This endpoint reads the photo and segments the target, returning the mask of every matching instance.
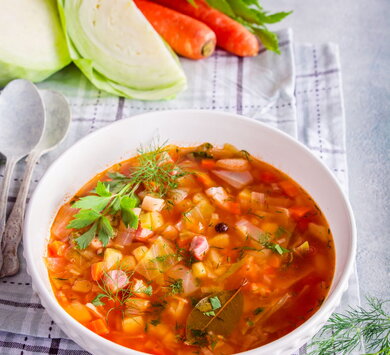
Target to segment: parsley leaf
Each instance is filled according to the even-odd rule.
[[[87,196],[83,197],[72,205],[73,208],[87,209],[91,209],[96,211],[99,212],[103,210],[108,204],[110,202],[111,196],[104,196],[104,197],[92,195],[91,196]]]
[[[96,188],[96,192],[99,196],[103,197],[107,197],[112,195],[110,191],[109,185],[105,185],[103,182],[99,181],[98,182]]]
[[[95,306],[102,306],[106,304],[100,300],[108,296],[105,294],[99,294],[90,302]]]
[[[100,220],[99,227],[98,239],[102,242],[103,246],[106,246],[113,235],[114,233],[114,231],[111,225],[109,220],[104,216],[102,216]]]
[[[138,226],[138,216],[134,213],[133,208],[134,208],[138,205],[139,201],[136,197],[124,196],[123,196],[120,201],[121,214],[124,224],[128,227],[136,229]]]
[[[71,228],[80,229],[86,227],[91,224],[95,221],[101,216],[100,213],[94,210],[80,210],[75,216],[74,214],[74,219],[68,224],[67,228]]]
[[[79,249],[85,249],[90,244],[94,237],[95,237],[98,225],[98,224],[99,223],[95,222],[90,229],[79,237],[75,239]]]
[[[153,292],[153,289],[151,285],[149,285],[149,286],[143,289],[142,292],[143,293],[149,296],[151,296]]]
[[[282,255],[285,253],[287,253],[291,251],[285,248],[284,248],[278,244],[269,242],[265,242],[267,243],[263,243],[264,247],[273,251],[274,252],[279,254]]]

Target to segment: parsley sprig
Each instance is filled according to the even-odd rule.
[[[130,172],[129,176],[116,172],[107,174],[110,180],[103,182],[99,181],[95,189],[91,191],[92,194],[81,198],[71,206],[80,209],[66,228],[79,229],[84,229],[88,227],[86,231],[75,239],[78,249],[86,249],[91,242],[96,237],[102,242],[103,246],[107,245],[109,241],[114,235],[114,229],[112,225],[112,221],[118,213],[126,227],[134,228],[138,228],[138,217],[134,212],[134,208],[138,206],[139,201],[135,193],[140,186],[143,186],[147,192],[163,197],[171,190],[177,188],[178,184],[177,179],[187,174],[175,166],[163,145],[161,146],[156,146],[148,150],[140,149],[137,164]]]
[[[74,208],[79,208],[79,211],[70,222],[67,227],[73,229],[82,229],[88,227],[90,228],[78,237],[74,239],[79,249],[85,249],[96,236],[102,242],[103,246],[106,246],[115,233],[111,223],[112,216],[120,211],[122,220],[127,227],[138,228],[138,217],[133,210],[139,203],[139,199],[134,195],[135,187],[130,192],[131,184],[126,184],[118,193],[114,194],[110,191],[109,186],[99,180],[94,191],[97,195],[89,195],[81,198],[71,206]]]

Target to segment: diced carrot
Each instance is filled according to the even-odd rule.
[[[103,262],[98,262],[91,265],[91,274],[92,280],[96,281],[100,280],[103,275],[105,267],[105,263]]]
[[[281,258],[281,257],[275,254],[271,254],[268,259],[268,265],[269,265],[274,268],[279,268],[281,264],[282,259]]]
[[[214,169],[216,165],[216,162],[214,160],[210,159],[202,159],[201,163],[201,167],[208,170]]]
[[[278,184],[282,189],[284,193],[290,197],[295,197],[299,194],[299,190],[296,184],[295,184],[289,180],[286,180],[279,182],[279,184]]]
[[[109,330],[107,326],[105,321],[102,319],[98,319],[88,323],[87,327],[95,333],[101,335],[110,333],[109,332]]]
[[[308,206],[294,206],[289,208],[290,215],[296,220],[298,220],[305,216],[305,215],[311,211],[311,208]]]
[[[274,174],[268,171],[263,171],[265,172],[260,173],[259,180],[265,183],[274,183],[278,181],[278,177]]]
[[[241,214],[241,210],[240,205],[239,203],[235,202],[228,201],[228,210],[233,214],[237,214],[237,215]]]
[[[56,240],[48,245],[48,248],[49,256],[54,256],[52,257],[59,256],[63,256],[66,248],[66,244],[63,242]]]
[[[216,186],[216,183],[210,177],[207,173],[200,172],[196,172],[195,177],[196,175],[197,180],[203,184],[204,186],[208,188]]]

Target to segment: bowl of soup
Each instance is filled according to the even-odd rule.
[[[52,164],[38,185],[30,201],[24,227],[24,253],[34,287],[48,313],[67,335],[82,347],[94,354],[232,354],[236,353],[283,354],[294,351],[310,339],[335,309],[348,285],[356,249],[356,235],[353,215],[349,204],[333,175],[307,148],[284,133],[250,119],[223,112],[186,110],[147,113],[122,120],[88,135],[70,148]]]

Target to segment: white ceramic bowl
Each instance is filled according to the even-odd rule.
[[[146,113],[116,122],[85,137],[75,144],[53,163],[37,187],[29,204],[24,227],[24,253],[35,290],[48,313],[64,332],[83,348],[96,355],[115,354],[140,354],[142,353],[118,345],[95,334],[83,326],[66,313],[57,302],[52,291],[44,261],[51,223],[61,204],[97,173],[116,163],[134,155],[141,144],[146,146],[158,136],[161,142],[167,140],[171,143],[190,146],[206,142],[218,145],[230,143],[271,164],[286,173],[299,183],[315,200],[325,215],[331,227],[336,247],[336,268],[332,287],[326,300],[318,311],[308,320],[294,331],[275,341],[259,348],[244,353],[247,354],[288,354],[297,349],[311,338],[328,318],[340,301],[342,294],[346,290],[355,255],[356,243],[355,223],[350,206],[337,182],[331,173],[309,150],[286,134],[252,120],[237,115],[219,112],[187,110]]]

